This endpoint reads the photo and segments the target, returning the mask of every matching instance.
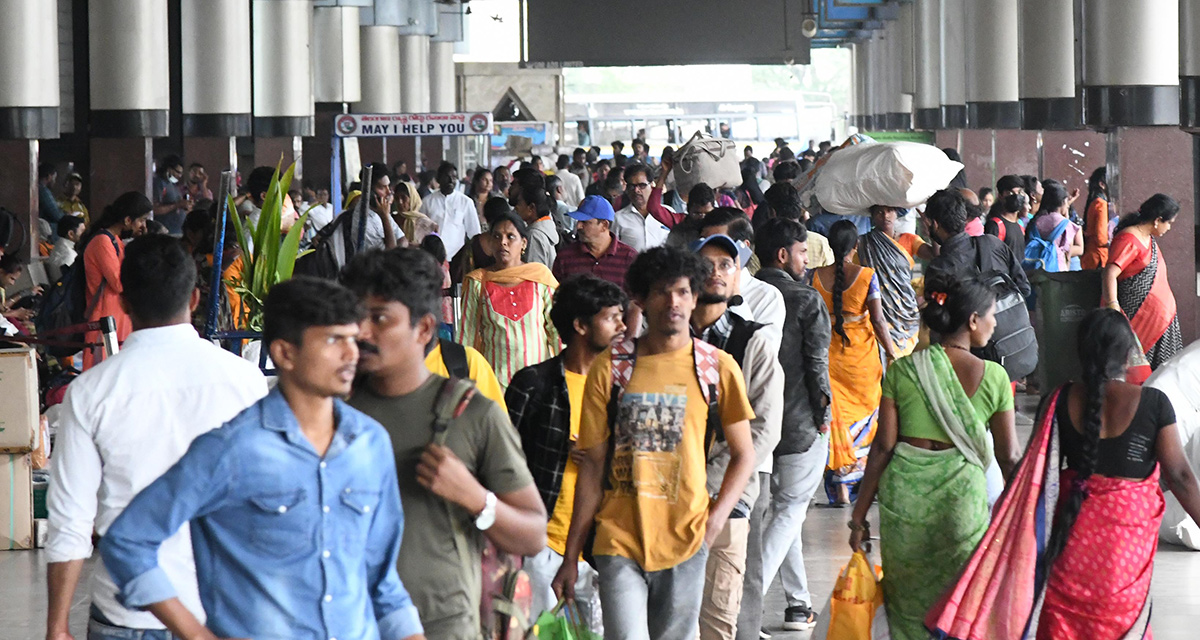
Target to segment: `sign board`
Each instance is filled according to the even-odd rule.
[[[546,122],[537,122],[521,121],[519,122],[498,122],[494,124],[491,140],[491,146],[493,150],[500,150],[511,149],[518,152],[528,153],[531,147],[545,145],[551,141],[549,133],[553,124]],[[514,143],[517,148],[513,149]]]
[[[334,126],[335,135],[339,137],[406,137],[429,136],[468,136],[489,134],[492,129],[492,117],[490,113],[419,113],[417,114],[342,114],[335,117]]]

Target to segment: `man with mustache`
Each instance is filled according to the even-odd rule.
[[[457,403],[458,415],[446,424],[444,445],[435,442],[435,424],[444,393],[455,389],[457,381],[431,374],[425,363],[425,349],[439,325],[443,271],[433,257],[419,249],[361,252],[342,270],[341,281],[358,295],[367,311],[358,336],[362,351],[358,372],[365,374],[349,404],[380,421],[390,436],[407,523],[398,563],[399,574],[412,594],[429,639],[477,640],[481,635],[480,602],[481,553],[487,540],[504,552],[523,556],[536,555],[545,546],[547,521],[544,508],[527,466],[517,436],[503,408],[479,394],[467,394]],[[464,533],[467,549],[459,549],[455,528]]]
[[[355,343],[362,314],[355,295],[333,282],[301,277],[275,285],[265,299],[263,341],[278,372],[279,384],[268,395],[219,428],[198,437],[176,465],[136,496],[105,534],[100,545],[104,563],[119,590],[118,598],[125,607],[149,609],[175,637],[206,640],[218,637],[313,640],[336,638],[423,639],[418,611],[395,572],[404,524],[388,433],[375,421],[337,399],[350,391],[359,354]],[[159,563],[159,547],[185,524],[190,524],[201,604],[208,616],[206,629],[181,602],[171,579]]]
[[[726,235],[710,235],[694,243],[692,248],[710,267],[710,275],[704,284],[691,317],[691,328],[694,335],[730,354],[741,368],[750,405],[755,415],[750,425],[756,469],[767,464],[780,437],[783,399],[784,375],[778,358],[779,344],[763,324],[746,320],[729,309],[729,304],[738,298],[740,273],[751,256],[751,248]],[[705,578],[704,601],[700,618],[700,640],[733,640],[737,629],[747,563],[747,552],[751,526],[750,514],[760,492],[760,482],[748,482],[725,527],[710,546]],[[707,468],[709,494],[716,496],[730,461],[728,443],[717,441],[709,452]]]

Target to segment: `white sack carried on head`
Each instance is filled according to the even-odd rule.
[[[924,202],[937,191],[945,188],[963,168],[963,164],[948,159],[940,149],[931,145],[909,142],[888,142],[886,143],[864,144],[840,150],[833,154],[823,168],[817,186],[817,199],[826,211],[843,215],[858,214],[873,205],[910,208]]]

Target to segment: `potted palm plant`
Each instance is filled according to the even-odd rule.
[[[284,234],[283,219],[287,194],[294,174],[295,165],[293,163],[281,177],[278,166],[268,186],[257,223],[252,225],[235,213],[231,217],[235,233],[242,250],[240,270],[235,270],[233,277],[225,280],[225,284],[241,298],[239,326],[251,332],[261,332],[263,328],[263,303],[269,290],[276,284],[291,278],[297,258],[303,255],[299,247],[308,214],[304,213]],[[258,360],[259,343],[255,341],[247,345],[243,352],[247,359]],[[228,205],[230,211],[236,212],[236,206],[230,195]]]

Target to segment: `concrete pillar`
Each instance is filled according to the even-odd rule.
[[[862,77],[860,83],[862,93],[860,119],[862,123],[861,128],[868,130],[875,130],[875,106],[876,96],[874,60],[875,54],[874,42],[868,38],[860,42],[861,69]]]
[[[165,137],[168,133],[168,118],[170,98],[167,0],[89,0],[88,5],[90,93],[90,132],[93,137],[121,138],[126,137]]]
[[[430,37],[426,35],[400,35],[401,67],[401,103],[403,112],[412,113],[422,113],[430,111]]]
[[[970,34],[967,44],[967,63],[966,82],[969,127],[979,129],[1014,129],[1020,127],[1020,115],[1018,66],[1018,0],[967,0],[965,25]]]
[[[453,112],[457,111],[455,66],[453,58],[454,42],[434,41],[430,45],[430,109],[434,112]]]
[[[911,38],[905,38],[903,31],[905,27],[903,19],[888,22],[884,33],[886,41],[885,75],[887,91],[887,99],[886,130],[903,131],[911,128],[912,95],[904,91],[903,78],[904,57],[903,50],[907,43],[911,43]]]
[[[901,92],[910,95],[915,94],[915,34],[916,8],[914,3],[901,3],[899,9],[899,17],[896,27],[896,32],[900,40],[899,45],[900,84]]]
[[[59,68],[57,3],[40,0],[0,0],[0,70],[0,138],[24,139],[57,138],[59,134]]]
[[[362,26],[361,30],[362,74],[362,99],[354,105],[354,111],[361,113],[401,113],[401,90],[400,35],[398,27],[388,26]]]
[[[256,138],[275,138],[314,135],[314,103],[310,52],[313,12],[311,0],[253,0],[253,72],[254,132]]]
[[[1180,0],[1180,88],[1181,92],[1180,109],[1181,127],[1192,133],[1200,132],[1200,39],[1200,0]]]
[[[1076,88],[1076,50],[1073,38],[1068,36],[1074,33],[1074,0],[1019,0],[1019,95],[1022,108],[1022,128],[1029,130],[1066,130],[1079,128],[1079,105]]]
[[[914,54],[915,58],[914,73],[914,95],[913,100],[915,128],[925,130],[936,130],[942,127],[940,102],[941,69],[940,46],[940,0],[916,0],[914,4],[915,22]]]
[[[1179,0],[1085,0],[1083,17],[1083,74],[1084,124],[1091,127],[1179,125],[1180,83],[1179,76],[1180,66],[1179,29],[1180,11]]]
[[[939,48],[940,54],[940,76],[939,99],[942,118],[942,127],[949,129],[960,129],[967,127],[966,88],[966,42],[965,29],[966,15],[965,6],[966,0],[940,0]]]
[[[313,9],[313,31],[312,50],[313,72],[313,99],[319,103],[352,103],[362,101],[360,35],[360,9],[356,6],[320,6]]]
[[[181,0],[182,124],[184,137],[231,137],[252,135],[252,122],[250,5],[243,0]]]

